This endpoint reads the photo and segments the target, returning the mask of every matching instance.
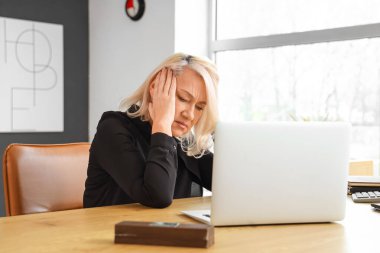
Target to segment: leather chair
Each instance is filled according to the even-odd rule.
[[[11,144],[6,148],[3,158],[3,175],[6,215],[9,216],[42,212],[83,208],[83,195],[87,171],[90,143],[71,143],[69,144],[38,145],[30,144]]]

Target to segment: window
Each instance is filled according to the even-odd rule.
[[[217,0],[217,39],[226,39],[289,33],[318,30],[376,23],[380,22],[380,1],[376,0],[367,0],[363,1],[357,0],[276,0],[239,0],[235,1],[225,0]]]
[[[353,126],[351,153],[351,160],[374,160],[375,175],[379,175],[380,141],[380,1],[335,0],[337,1],[321,0],[258,0],[254,1],[244,0],[233,2],[225,0],[215,0],[214,5],[215,16],[214,21],[215,34],[210,46],[221,76],[219,91],[220,112],[222,120],[339,120],[350,121]]]

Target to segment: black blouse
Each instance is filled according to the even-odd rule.
[[[169,206],[174,198],[183,198],[202,195],[201,186],[211,190],[212,167],[213,154],[209,153],[198,159],[186,155],[176,139],[163,133],[151,134],[151,125],[138,118],[130,118],[126,113],[109,111],[103,114],[98,124],[97,131],[91,146],[87,176],[83,201],[84,207],[90,207],[133,203],[137,202],[150,207],[162,208]],[[198,192],[194,194],[194,189],[198,189]]]

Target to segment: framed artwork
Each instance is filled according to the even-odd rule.
[[[0,132],[64,132],[64,124],[63,53],[63,25],[0,17]]]

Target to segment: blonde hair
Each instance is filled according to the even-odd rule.
[[[180,75],[183,71],[185,67],[191,69],[201,76],[205,84],[207,100],[207,104],[203,111],[202,115],[196,125],[185,135],[177,138],[180,140],[182,149],[186,152],[188,156],[193,156],[198,158],[204,155],[213,145],[212,135],[215,128],[218,115],[217,102],[216,98],[219,79],[215,65],[207,59],[182,53],[176,53],[165,60],[151,73],[140,87],[129,97],[123,99],[120,104],[120,110],[127,113],[131,117],[139,117],[144,121],[148,121],[151,119],[148,111],[149,103],[151,100],[149,89],[150,85],[158,73],[164,68],[169,68],[173,70],[176,76]],[[137,111],[129,111],[129,108],[134,105],[138,105]]]

